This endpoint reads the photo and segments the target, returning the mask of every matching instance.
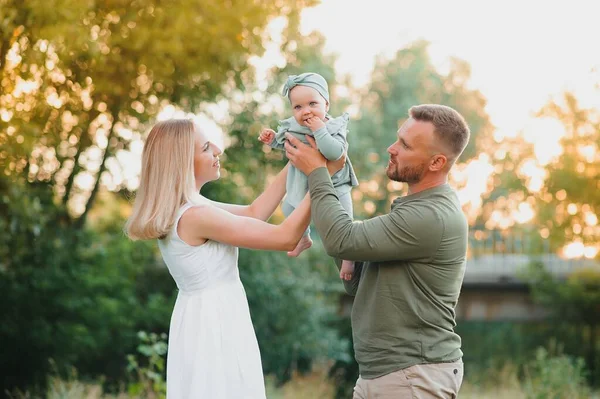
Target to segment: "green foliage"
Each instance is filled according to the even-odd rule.
[[[565,398],[582,399],[590,397],[590,391],[585,382],[585,372],[584,362],[582,358],[574,359],[559,353],[552,357],[547,350],[543,348],[539,348],[536,352],[535,358],[526,369],[526,376],[524,386],[527,399],[560,399]]]
[[[200,103],[212,101],[227,87],[239,86],[254,76],[248,59],[263,52],[263,36],[269,21],[276,16],[295,18],[301,9],[314,1],[268,0],[258,2],[234,1],[225,7],[219,0],[183,0],[172,5],[152,0],[117,0],[108,2],[43,0],[19,1],[2,0],[0,26],[0,109],[4,113],[0,123],[0,159],[4,160],[3,173],[23,176],[28,179],[49,182],[62,202],[69,205],[66,217],[75,219],[78,227],[83,225],[103,182],[114,190],[127,189],[127,182],[112,178],[112,172],[119,169],[118,154],[140,137],[140,133],[166,104],[174,103],[183,110],[196,111]],[[78,184],[77,176],[91,178],[93,182],[90,188]]]
[[[129,395],[140,396],[147,398],[166,398],[166,385],[165,374],[166,368],[167,338],[166,334],[147,333],[141,330],[138,334],[138,338],[141,342],[137,349],[142,358],[139,361],[135,355],[131,354],[127,356],[128,364],[127,369],[133,376],[134,382],[129,384],[128,391]]]
[[[577,240],[587,245],[597,243],[600,229],[597,225],[586,223],[586,214],[600,214],[600,170],[596,156],[600,142],[600,112],[596,109],[586,109],[581,107],[573,94],[565,93],[562,99],[550,102],[539,112],[539,116],[553,118],[563,126],[566,134],[561,141],[563,152],[559,157],[548,164],[545,168],[548,174],[544,189],[539,195],[537,220],[539,224],[549,229],[553,249],[559,248],[566,243]],[[577,205],[577,211],[573,214],[566,209],[571,203]]]
[[[581,269],[570,274],[565,282],[556,279],[547,271],[541,263],[535,263],[530,266],[528,275],[532,284],[532,295],[537,302],[547,306],[555,316],[563,320],[592,325],[600,324],[600,271],[596,269]]]
[[[485,391],[501,386],[507,388],[526,391],[532,394],[542,392],[544,386],[553,390],[560,388],[568,375],[578,392],[587,392],[585,377],[589,376],[590,371],[581,360],[581,331],[575,324],[551,321],[534,323],[528,322],[519,323],[511,322],[459,322],[456,331],[462,339],[463,360],[465,364],[465,381]],[[540,348],[543,343],[547,350]]]
[[[509,365],[520,370],[534,357],[535,351],[541,342],[546,342],[560,338],[561,342],[577,343],[574,333],[568,326],[542,323],[488,322],[460,321],[455,330],[461,337],[466,379],[475,384],[480,385],[488,382],[493,385],[502,384],[501,380],[489,381],[491,375]]]
[[[343,318],[336,324],[341,337],[349,341],[347,356],[343,358],[336,359],[329,371],[329,376],[335,385],[335,398],[340,399],[348,398],[352,397],[354,387],[359,375],[358,364],[355,359],[353,345],[352,328],[349,318]]]
[[[0,339],[3,343],[3,355],[0,361],[0,390],[29,387],[33,391],[43,391],[50,370],[48,360],[53,358],[58,373],[64,373],[74,365],[83,377],[104,375],[109,386],[124,378],[125,356],[136,345],[135,331],[140,329],[166,331],[172,304],[173,285],[165,286],[167,272],[156,260],[153,243],[130,243],[119,229],[102,235],[88,230],[78,230],[56,222],[65,210],[52,204],[52,194],[46,185],[12,182],[9,187],[5,178],[0,178],[0,227],[4,232],[0,239],[0,253],[9,255],[1,257],[0,274],[0,286],[3,296],[0,306],[3,321],[0,325]]]
[[[595,109],[588,109],[581,107],[573,93],[566,92],[562,97],[548,102],[536,115],[541,118],[548,118],[556,121],[556,127],[564,129],[564,135],[561,140],[562,153],[544,165],[536,165],[542,168],[545,179],[542,187],[531,187],[522,169],[536,164],[536,156],[533,145],[521,137],[505,139],[498,143],[493,143],[495,154],[502,154],[491,159],[496,172],[493,178],[493,189],[483,196],[483,208],[477,223],[482,225],[490,222],[492,212],[502,212],[504,216],[508,216],[517,203],[528,202],[535,211],[535,216],[528,224],[533,231],[531,239],[539,244],[532,248],[532,252],[558,252],[565,244],[575,241],[592,246],[597,243],[600,229],[597,224],[600,204],[600,171],[596,157],[600,135],[600,113]]]
[[[600,272],[596,269],[583,269],[573,273],[564,281],[560,281],[551,275],[542,264],[535,263],[530,266],[527,275],[531,284],[532,295],[535,301],[546,306],[551,311],[554,318],[562,323],[567,322],[580,327],[578,353],[585,355],[592,383],[600,380],[598,362],[598,346],[600,319]]]
[[[348,342],[340,338],[335,327],[339,319],[337,312],[341,285],[333,272],[335,266],[320,247],[312,247],[309,252],[296,259],[290,259],[283,253],[262,252],[245,250],[240,251],[240,273],[246,289],[250,308],[260,348],[264,372],[275,375],[280,383],[287,381],[295,371],[302,372],[310,371],[313,361],[327,359],[343,359],[348,361]]]

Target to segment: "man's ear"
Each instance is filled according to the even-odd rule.
[[[448,162],[448,161],[447,157],[443,154],[435,154],[431,159],[429,168],[433,171],[438,171],[443,170],[446,166]]]

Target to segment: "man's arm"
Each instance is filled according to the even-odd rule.
[[[408,205],[388,214],[380,216],[361,222],[353,222],[339,202],[326,168],[317,168],[308,176],[311,199],[311,212],[313,221],[328,254],[336,258],[351,260],[374,261],[381,261],[423,259],[431,257],[440,242],[442,229],[431,230],[432,220],[435,216],[433,211],[417,209]]]
[[[329,255],[337,258],[350,260],[381,261],[419,259],[428,259],[432,257],[440,242],[443,229],[442,221],[438,219],[433,209],[413,206],[406,204],[396,208],[391,213],[362,222],[353,222],[340,203],[326,168],[326,161],[313,145],[305,145],[291,135],[287,135],[286,155],[292,164],[308,176],[312,217],[317,230]]]

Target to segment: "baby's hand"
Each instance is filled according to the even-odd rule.
[[[260,134],[259,136],[259,140],[265,144],[271,144],[275,137],[275,133],[276,132],[271,129],[263,129]]]
[[[309,118],[305,121],[305,122],[307,126],[313,132],[314,132],[325,126],[325,123],[319,118],[314,116]]]

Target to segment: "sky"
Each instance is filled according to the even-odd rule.
[[[538,127],[530,117],[551,98],[566,90],[574,90],[584,105],[600,107],[600,91],[592,90],[600,81],[600,1],[540,1],[536,0],[514,1],[434,1],[406,2],[375,0],[363,1],[323,0],[320,5],[303,11],[301,28],[304,34],[317,29],[326,37],[326,50],[338,54],[336,72],[350,74],[358,87],[367,83],[377,54],[388,56],[415,40],[424,39],[431,43],[430,54],[435,65],[443,72],[447,69],[450,57],[456,57],[469,62],[472,72],[471,87],[480,90],[488,100],[487,111],[497,129],[497,137],[512,136],[528,127],[528,137],[535,142],[547,137],[548,124]],[[331,18],[340,19],[334,23]]]

